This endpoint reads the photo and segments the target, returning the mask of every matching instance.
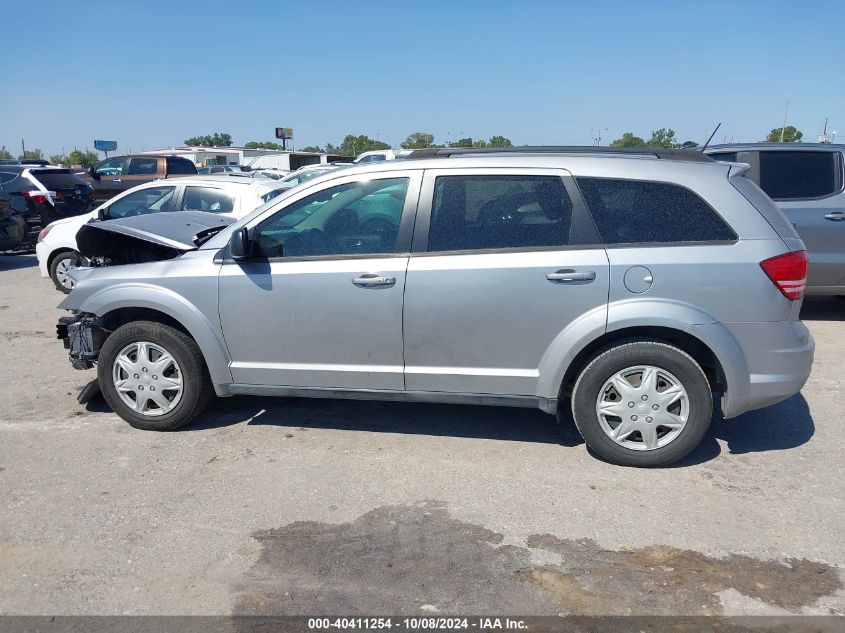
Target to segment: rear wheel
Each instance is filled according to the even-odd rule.
[[[664,466],[683,458],[698,445],[708,429],[712,415],[712,396],[708,381],[701,368],[692,357],[676,347],[655,341],[632,341],[614,346],[592,359],[579,376],[572,393],[572,411],[576,426],[589,447],[603,459],[618,465],[647,467]]]
[[[59,254],[55,257],[50,264],[49,270],[50,276],[54,283],[57,289],[66,294],[72,290],[75,284],[69,274],[73,269],[85,263],[85,259],[80,253],[73,251],[67,251]]]
[[[106,340],[101,349],[98,360],[98,380],[103,394],[110,407],[133,427],[145,430],[170,431],[186,425],[200,413],[215,395],[201,351],[193,339],[172,327],[157,322],[139,321],[120,326]]]

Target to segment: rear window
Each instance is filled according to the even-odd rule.
[[[799,199],[816,198],[831,195],[842,189],[842,173],[841,156],[840,152],[816,151],[761,151],[759,155],[760,169],[760,187],[773,199]]]
[[[85,182],[69,169],[44,169],[42,170],[31,170],[31,174],[43,185],[49,190],[69,188],[73,188]]]
[[[178,158],[172,158],[168,157],[166,160],[168,174],[196,174],[197,170],[193,163],[186,159]]]
[[[154,157],[150,158],[143,158],[137,157],[130,160],[128,175],[156,175],[158,168],[158,159]]]
[[[721,152],[717,153],[709,153],[708,155],[711,159],[719,161],[728,162],[737,162],[737,152]]]
[[[577,181],[604,243],[609,244],[636,243],[667,243],[731,241],[738,237],[713,208],[696,194],[682,186],[660,182],[580,177]]]

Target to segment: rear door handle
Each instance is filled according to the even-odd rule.
[[[825,219],[836,221],[841,221],[845,220],[845,212],[834,212],[824,215]]]
[[[122,183],[122,179],[113,179],[112,182],[113,183],[119,184]]]
[[[571,269],[562,269],[553,273],[549,273],[546,275],[546,279],[553,282],[560,283],[579,281],[592,281],[596,279],[596,273],[593,271],[578,272]]]
[[[382,276],[371,273],[367,273],[353,279],[352,283],[357,286],[362,287],[387,286],[395,285],[396,281],[396,277]]]

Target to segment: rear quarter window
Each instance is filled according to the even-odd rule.
[[[691,190],[676,184],[648,181],[581,177],[576,179],[604,244],[709,242],[737,240],[737,235],[709,204]]]

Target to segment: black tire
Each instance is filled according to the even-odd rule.
[[[98,379],[103,396],[113,411],[135,428],[143,430],[162,431],[172,431],[186,425],[202,412],[215,395],[203,356],[196,342],[189,336],[171,326],[149,321],[136,321],[118,327],[106,340],[101,349],[98,360]],[[121,399],[115,386],[112,375],[114,362],[120,351],[132,343],[143,341],[150,342],[166,350],[175,360],[181,371],[183,384],[181,398],[171,411],[157,416],[144,415],[134,410]]]
[[[676,347],[661,342],[637,340],[620,343],[596,355],[586,366],[577,379],[571,399],[572,414],[577,428],[589,448],[601,458],[613,464],[638,467],[656,467],[668,465],[684,457],[697,447],[705,435],[712,418],[713,398],[707,378],[701,368],[692,357]],[[623,446],[612,439],[602,428],[596,409],[596,405],[600,392],[608,380],[618,372],[640,365],[647,365],[656,367],[672,374],[686,390],[689,402],[689,411],[686,423],[676,438],[665,445],[651,450],[637,450]]]
[[[62,284],[58,276],[58,267],[64,262],[69,261],[75,265],[86,262],[85,258],[79,253],[75,251],[65,251],[54,257],[49,266],[49,274],[56,288],[63,293],[68,294],[72,291],[72,287],[67,287]]]

